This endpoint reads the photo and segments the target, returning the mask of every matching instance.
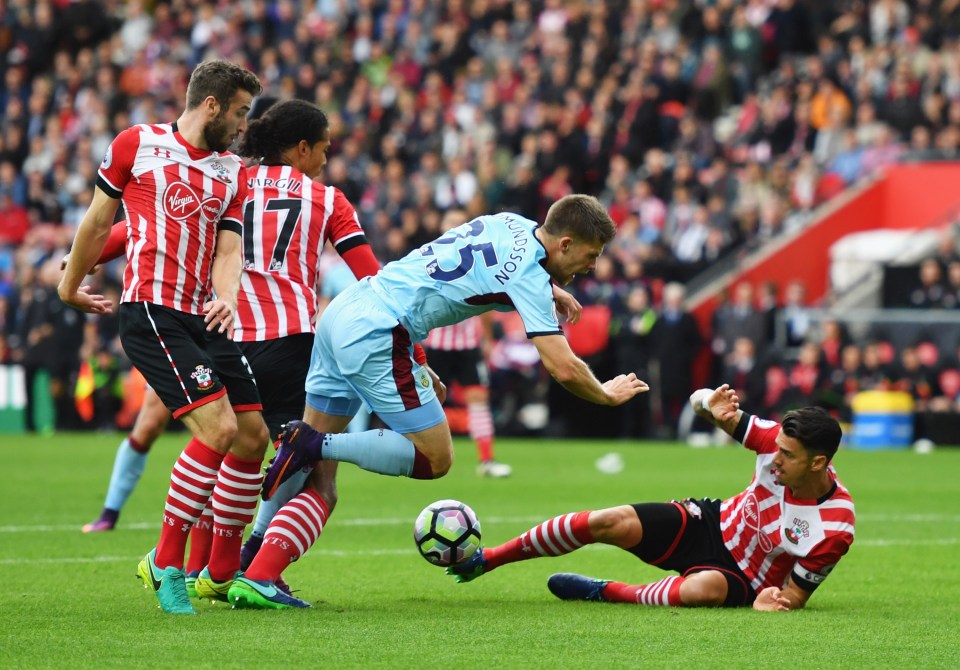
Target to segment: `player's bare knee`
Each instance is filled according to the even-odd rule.
[[[632,536],[636,534],[639,524],[636,513],[631,506],[620,506],[590,512],[588,522],[591,533],[596,541],[621,546],[626,538],[631,538],[630,546],[634,545],[640,540],[632,541]]]
[[[433,479],[437,479],[446,475],[452,467],[453,461],[453,450],[451,445],[446,449],[430,455],[429,458],[431,469]]]
[[[240,458],[262,458],[269,442],[269,431],[265,423],[248,419],[240,421],[232,449]]]
[[[208,422],[202,426],[202,432],[196,435],[199,439],[212,448],[222,453],[224,453],[229,450],[235,439],[237,434],[237,424],[235,416],[231,412],[226,414],[214,415],[213,420]]]
[[[680,596],[683,603],[688,606],[716,607],[724,604],[727,594],[727,585],[725,577],[718,571],[705,571],[693,575],[685,579],[680,588]]]

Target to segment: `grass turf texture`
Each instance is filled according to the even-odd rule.
[[[595,545],[561,558],[533,560],[509,566],[462,586],[419,557],[412,538],[412,522],[425,504],[444,497],[463,500],[478,512],[486,544],[498,544],[558,513],[629,503],[695,496],[728,497],[748,483],[755,460],[746,450],[581,441],[499,440],[498,456],[515,467],[514,476],[506,480],[477,479],[472,443],[457,441],[458,461],[448,476],[432,483],[382,477],[341,465],[339,506],[315,549],[287,571],[286,577],[315,608],[295,611],[241,611],[197,600],[198,617],[165,617],[135,577],[137,562],[156,541],[169,470],[187,437],[183,434],[164,436],[155,447],[143,478],[114,532],[82,535],[79,527],[99,513],[119,436],[83,434],[45,438],[0,436],[4,480],[0,495],[0,668],[75,668],[390,667],[598,667],[695,668],[956,667],[956,626],[960,618],[960,576],[954,557],[960,541],[959,449],[939,449],[934,453],[841,451],[835,465],[858,503],[857,539],[852,550],[803,611],[783,614],[736,610],[691,610],[558,602],[546,589],[546,578],[554,572],[569,571],[641,584],[665,575],[620,550]],[[592,466],[597,457],[614,450],[624,455],[625,471],[604,476]]]

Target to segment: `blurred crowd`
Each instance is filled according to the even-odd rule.
[[[597,274],[621,287],[612,320],[616,339],[632,318],[629,305],[645,300],[665,325],[675,323],[668,296],[682,295],[682,284],[718,260],[742,255],[781,233],[804,225],[813,207],[894,161],[956,158],[960,149],[960,3],[956,0],[842,0],[827,3],[798,0],[197,0],[0,0],[0,300],[4,300],[0,361],[25,362],[42,333],[62,328],[84,341],[84,356],[117,351],[113,324],[68,324],[49,299],[54,270],[90,200],[98,163],[115,134],[132,124],[173,121],[182,107],[186,82],[194,64],[214,56],[238,61],[259,74],[267,97],[308,99],[320,105],[331,118],[333,141],[324,180],[340,188],[355,205],[378,257],[389,262],[437,235],[442,212],[456,206],[475,214],[507,209],[540,220],[551,202],[572,191],[594,194],[607,206],[620,231]],[[610,289],[586,280],[576,290],[586,305],[610,297]],[[97,281],[109,290],[118,280],[118,268],[108,266]],[[662,399],[661,421],[672,420],[673,396]],[[698,341],[716,341],[716,334],[697,332]],[[715,354],[718,367],[735,345]]]

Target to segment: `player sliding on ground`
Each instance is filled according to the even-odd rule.
[[[617,406],[649,388],[631,372],[601,383],[586,364],[573,353],[559,326],[557,311],[570,312],[560,300],[570,296],[554,285],[567,285],[576,274],[591,271],[606,243],[615,236],[615,225],[597,198],[572,194],[553,203],[542,226],[518,215],[505,213],[479,217],[448,232],[397,261],[387,264],[376,277],[361,280],[332,301],[320,318],[307,381],[305,419],[286,425],[276,457],[264,481],[264,498],[271,498],[286,480],[319,461],[347,461],[374,472],[423,479],[441,478],[453,464],[452,438],[430,370],[412,358],[412,343],[421,342],[434,327],[453,324],[493,309],[518,312],[547,369],[559,383],[578,396],[600,405]],[[305,527],[298,520],[317,506],[313,483],[278,512],[265,535],[261,550],[243,576],[245,580],[274,582],[283,570],[318,540],[321,526]],[[391,429],[347,434],[341,432],[361,405],[365,401]],[[245,606],[273,606],[266,594],[260,603],[240,602]],[[230,603],[247,594],[230,589]]]
[[[736,392],[726,384],[714,390],[700,389],[689,398],[697,413],[711,421],[757,454],[753,478],[746,490],[724,501],[705,499],[629,505],[563,515],[546,521],[501,546],[481,550],[465,562],[446,570],[459,582],[468,582],[510,562],[562,555],[596,542],[620,547],[649,564],[679,573],[648,584],[635,585],[565,573],[552,575],[547,582],[551,593],[562,599],[669,606],[752,606],[756,610],[783,611],[802,608],[849,548],[854,538],[854,504],[830,462],[840,443],[841,429],[836,421],[819,408],[809,407],[786,413],[781,424],[751,416],[740,410]]]

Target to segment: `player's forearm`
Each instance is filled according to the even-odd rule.
[[[242,259],[238,250],[222,250],[218,247],[211,270],[211,281],[213,289],[217,298],[226,301],[235,306],[237,302],[242,268]]]
[[[600,381],[596,377],[585,362],[573,356],[570,360],[566,361],[552,369],[548,367],[550,373],[558,383],[575,395],[583,399],[599,405],[612,405],[611,400]]]
[[[86,214],[78,227],[63,276],[58,287],[58,295],[63,300],[69,300],[76,294],[82,283],[84,278],[96,264],[110,235],[111,226],[109,221],[100,216],[91,208]]]

